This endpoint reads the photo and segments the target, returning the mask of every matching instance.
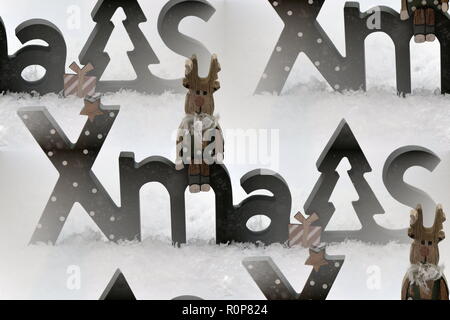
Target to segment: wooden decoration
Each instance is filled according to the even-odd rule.
[[[442,160],[433,152],[426,148],[418,146],[405,146],[394,151],[386,160],[383,170],[383,181],[386,188],[392,197],[399,202],[413,209],[420,203],[426,212],[431,212],[435,210],[437,204],[427,193],[405,182],[404,177],[407,170],[413,167],[418,167],[426,169],[432,173]],[[406,234],[406,230],[403,232]]]
[[[302,224],[289,224],[289,246],[293,246],[300,245],[306,248],[313,246],[317,246],[320,244],[320,240],[322,229],[321,227],[313,226],[312,227],[312,223],[316,222],[319,218],[317,214],[313,214],[306,219],[300,211],[295,215],[295,219],[297,220]]]
[[[54,119],[45,108],[22,108],[17,113],[22,120],[60,175],[32,237],[31,243],[55,243],[62,229],[74,203],[79,203],[85,210],[109,240],[116,242],[123,240],[141,240],[140,213],[140,189],[149,182],[161,182],[169,192],[170,200],[172,239],[174,244],[186,243],[185,191],[188,186],[188,169],[176,170],[174,163],[165,158],[154,156],[137,163],[133,153],[121,153],[119,160],[121,201],[121,207],[117,206],[93,172],[92,167],[119,113],[119,106],[103,106],[96,97],[86,99],[82,113],[88,116],[80,136],[75,144],[70,141]],[[216,205],[216,243],[240,242],[285,243],[288,238],[288,227],[291,208],[291,195],[286,182],[281,176],[270,170],[253,170],[241,178],[241,186],[249,194],[257,190],[269,190],[274,196],[252,195],[237,205],[233,205],[233,191],[229,175],[224,165],[213,163],[210,167],[210,186],[215,191]],[[254,232],[246,226],[248,220],[256,215],[265,215],[271,219],[271,225],[263,232]]]
[[[304,208],[307,215],[317,214],[319,219],[314,225],[322,227],[322,241],[327,242],[340,242],[350,239],[373,243],[387,243],[391,241],[406,241],[407,237],[403,234],[401,230],[392,230],[386,229],[377,224],[374,218],[375,214],[384,214],[384,210],[373,192],[364,176],[367,173],[372,171],[370,165],[352,131],[346,121],[342,120],[335,132],[322,153],[317,163],[317,167],[321,174],[315,186],[305,204]],[[334,205],[329,200],[340,176],[336,171],[336,169],[343,158],[347,158],[352,167],[348,172],[350,178],[359,196],[359,200],[352,203],[353,206],[362,226],[361,230],[337,231],[333,231],[325,230],[335,210]]]
[[[2,19],[0,17],[0,92],[24,92],[28,93],[35,92],[43,94],[60,92],[63,88],[63,77],[65,70],[66,54],[67,50],[65,41],[61,32],[55,25],[48,21],[40,19],[33,19],[24,22],[17,27],[15,32],[16,36],[22,44],[35,40],[42,40],[49,45],[29,45],[25,46],[12,55],[8,56],[8,45],[5,27]],[[22,76],[22,72],[27,66],[40,65],[45,69],[45,74],[41,79],[34,81],[27,81]]]
[[[217,119],[214,114],[215,107],[213,94],[220,88],[220,84],[218,80],[218,74],[221,70],[216,56],[212,55],[209,75],[205,79],[198,76],[198,62],[195,55],[186,63],[186,76],[183,81],[183,85],[189,90],[186,96],[185,107],[185,111],[186,115],[182,121],[178,130],[177,141],[177,155],[176,166],[177,170],[182,170],[187,164],[189,179],[189,190],[193,193],[210,191],[210,165],[214,164],[221,164],[224,158],[223,145],[224,145],[223,134]]]
[[[101,97],[99,96],[87,96],[85,100],[85,105],[84,107],[80,113],[80,115],[84,115],[89,117],[87,118],[93,123],[96,117],[104,114],[104,112],[101,108]]]
[[[76,73],[74,74],[64,74],[64,96],[76,95],[80,98],[84,98],[87,96],[91,96],[95,94],[96,85],[97,79],[94,77],[86,76],[86,74],[95,68],[90,63],[82,68],[80,68],[74,61],[69,68]]]
[[[443,223],[445,220],[445,215],[441,206],[437,205],[434,224],[430,229],[423,226],[423,215],[422,208],[419,204],[416,210],[411,212],[411,224],[408,230],[408,236],[413,239],[410,252],[410,260],[411,266],[403,281],[402,290],[402,300],[449,300],[449,292],[447,282],[442,272],[442,268],[438,267],[439,261],[439,242],[445,239],[445,234],[443,230]]]
[[[311,265],[313,269],[301,293],[297,293],[289,282],[270,257],[257,257],[247,258],[243,260],[243,264],[264,295],[269,300],[325,300],[330,292],[335,280],[341,269],[345,259],[345,256],[330,256],[326,255],[326,246],[314,247],[310,249],[310,256],[304,264]]]

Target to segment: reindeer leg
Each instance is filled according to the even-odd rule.
[[[417,43],[421,43],[425,42],[426,38],[425,39],[426,26],[425,28],[426,22],[426,18],[425,9],[416,9],[414,13],[414,28],[415,42]]]
[[[407,0],[402,0],[401,5],[401,11],[400,16],[401,14],[401,20],[405,20],[409,19],[409,15],[407,5]]]
[[[196,193],[200,192],[200,182],[201,165],[195,164],[190,164],[189,167],[188,171],[189,175],[189,189],[191,193]]]
[[[430,8],[427,8],[426,11],[426,41],[431,42],[433,42],[435,39],[435,13],[434,9]]]
[[[203,192],[207,192],[210,191],[210,166],[204,163],[201,166],[201,189]]]

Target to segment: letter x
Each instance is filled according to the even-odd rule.
[[[63,131],[45,108],[21,108],[18,114],[60,175],[32,237],[30,243],[55,243],[74,204],[79,202],[103,233],[112,241],[131,240],[139,236],[139,217],[128,216],[120,210],[100,183],[91,169],[119,112],[119,107],[102,107],[103,114],[95,117],[92,121],[88,119],[76,144],[71,143]],[[134,224],[137,218],[137,228],[128,228]]]

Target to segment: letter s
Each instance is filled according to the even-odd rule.
[[[206,22],[212,17],[216,10],[207,0],[171,0],[163,8],[159,16],[158,23],[158,31],[163,41],[170,49],[179,54],[188,58],[195,54],[199,61],[200,73],[203,73],[209,65],[211,54],[201,42],[185,35],[179,31],[179,25],[184,18],[190,16],[194,16],[199,18]]]
[[[383,181],[391,196],[401,203],[414,209],[420,203],[424,209],[424,212],[434,212],[436,204],[427,193],[415,187],[408,184],[404,181],[404,175],[407,170],[414,166],[419,166],[425,168],[431,172],[437,167],[441,160],[435,153],[425,148],[417,146],[405,146],[394,151],[387,159],[383,169]]]

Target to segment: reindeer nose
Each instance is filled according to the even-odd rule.
[[[203,97],[199,96],[197,96],[194,101],[197,107],[202,107],[204,105],[205,101]]]
[[[429,253],[429,248],[425,246],[423,246],[420,248],[420,252],[423,257],[427,257]]]

